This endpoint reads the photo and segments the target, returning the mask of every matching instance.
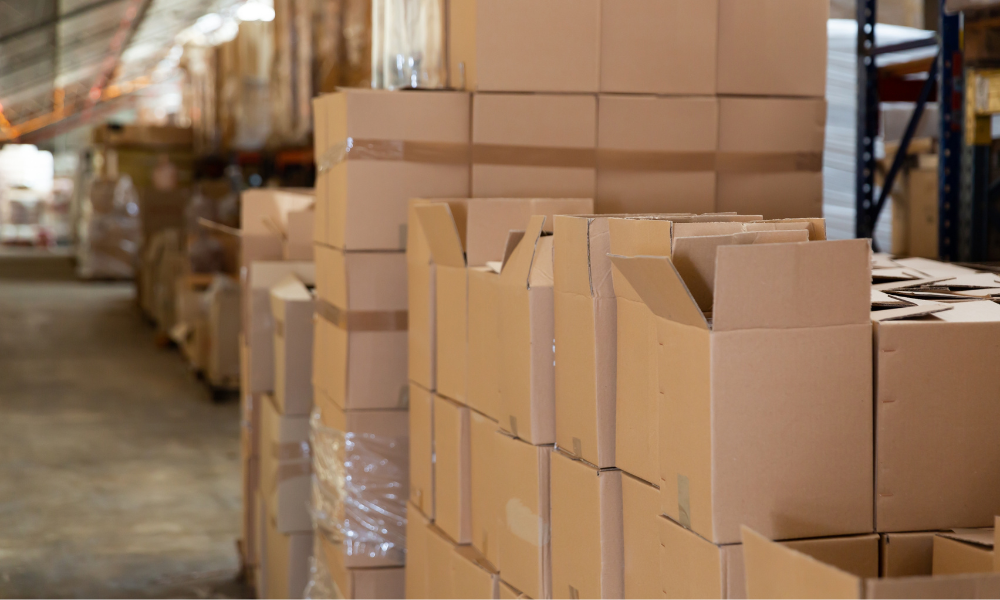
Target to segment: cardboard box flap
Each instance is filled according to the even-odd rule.
[[[608,224],[611,235],[610,253],[614,255],[634,257],[639,256],[669,256],[671,252],[673,233],[676,223],[669,220],[649,219],[611,218]]]
[[[747,597],[752,599],[757,598],[861,598],[862,582],[860,578],[779,543],[770,540],[745,526],[741,526],[742,535]]]
[[[805,225],[809,232],[809,241],[824,241],[827,239],[825,218],[788,218],[763,221],[759,224],[772,225],[777,229],[792,228],[796,228],[801,225]],[[748,229],[757,225],[757,223],[747,223]]]
[[[477,198],[469,201],[466,246],[466,257],[468,266],[483,266],[486,262],[500,260],[508,233],[512,229],[521,229],[531,215],[544,215],[546,219],[542,231],[552,233],[554,224],[554,215],[559,214],[574,214],[589,213],[593,211],[593,203],[592,199],[570,198]]]
[[[593,296],[591,276],[590,234],[596,219],[589,216],[579,216],[560,215],[555,217],[554,231],[559,240],[557,250],[559,259],[554,263],[555,279],[559,282],[557,291],[586,296]],[[607,227],[604,228],[605,246],[607,238]]]
[[[885,253],[877,253],[872,254],[872,265],[873,269],[884,268],[894,268],[900,265],[891,258],[891,256]]]
[[[873,289],[871,291],[871,303],[873,308],[897,308],[911,306],[913,305],[908,301],[888,294],[884,292]]]
[[[888,292],[915,289],[921,286],[942,281],[945,277],[930,277],[921,279],[911,280],[889,281],[881,283],[872,283],[872,289]]]
[[[466,237],[467,207],[468,199],[462,198],[433,199],[418,198],[410,200],[409,209],[406,251],[408,261],[416,263],[432,262],[430,249],[415,207],[433,203],[444,203],[448,205],[453,217],[453,221],[464,247]]]
[[[893,259],[893,266],[901,266],[918,270],[929,277],[953,277],[966,274],[972,274],[977,272],[973,269],[957,265],[924,258],[910,257],[912,258],[899,258]]]
[[[947,305],[952,308],[948,311],[943,311],[933,316],[938,319],[949,322],[960,323],[991,322],[995,322],[1000,321],[1000,305],[990,301],[962,301],[964,302],[951,303]]]
[[[871,290],[874,298],[874,294],[878,293],[888,298],[907,303],[906,305],[900,307],[881,309],[872,311],[871,316],[872,321],[879,322],[916,318],[953,309],[953,305],[943,303],[912,298],[907,300],[903,300],[875,290]]]
[[[994,273],[976,273],[974,274],[967,274],[938,282],[934,287],[940,286],[955,290],[983,289],[1000,287],[1000,280]]]
[[[732,233],[731,235],[709,235],[694,237],[676,237],[674,241],[672,262],[701,309],[707,313],[712,312],[715,279],[716,255],[719,247],[725,245],[769,243],[802,242],[808,241],[808,233],[805,228],[794,230],[768,230]],[[686,232],[695,233],[697,230],[685,229]],[[676,232],[682,228],[679,224]]]
[[[937,535],[958,541],[963,542],[990,549],[994,548],[996,533],[994,528],[979,528],[977,529],[954,529],[950,531],[939,532]]]
[[[714,329],[720,331],[757,328],[792,328],[834,326],[870,322],[870,247],[866,239],[818,242],[720,246],[717,253],[716,279],[713,312]]]
[[[289,212],[305,210],[311,207],[315,204],[314,190],[303,188],[299,189],[273,190],[269,189],[254,189],[245,191],[241,195],[240,207],[241,215],[241,230],[244,235],[283,235],[287,222],[287,216]]]
[[[487,264],[493,264],[492,268],[497,274],[501,273],[504,265],[506,265],[509,258],[513,255],[514,251],[520,243],[525,234],[525,230],[511,230],[508,233],[504,251],[503,259],[500,263],[499,268],[496,267],[496,261],[491,261]]]
[[[528,286],[536,251],[539,247],[545,217],[541,215],[535,215],[530,218],[523,236],[504,264],[501,276],[507,281],[515,281],[523,285]],[[510,242],[510,236],[507,241]]]
[[[414,209],[420,221],[433,261],[437,264],[444,266],[460,268],[465,267],[466,263],[461,237],[450,207],[447,203],[430,203],[423,205],[418,205]]]
[[[883,268],[873,269],[872,274],[872,282],[903,281],[920,279],[924,278],[920,272],[900,267],[894,268]]]
[[[639,296],[654,314],[664,319],[707,330],[709,329],[708,322],[671,260],[666,257],[639,256],[630,258],[611,254],[612,261]]]
[[[313,299],[313,295],[308,286],[298,277],[294,274],[289,274],[275,285],[271,287],[271,295],[284,301],[309,301]]]
[[[528,284],[529,289],[541,287],[553,287],[554,283],[554,262],[553,258],[554,240],[554,236],[543,234],[538,240],[535,251],[531,269],[529,273]]]

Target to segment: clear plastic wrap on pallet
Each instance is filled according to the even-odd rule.
[[[325,531],[335,543],[342,543],[347,556],[383,558],[405,550],[406,503],[404,484],[408,463],[400,458],[405,456],[409,440],[367,433],[341,431],[323,425],[319,411],[315,411],[311,418],[311,442],[313,450],[313,486],[312,515],[316,531]]]
[[[343,593],[334,580],[333,576],[328,567],[325,552],[330,544],[324,544],[323,536],[330,535],[320,530],[314,534],[314,548],[313,555],[310,559],[310,572],[309,581],[304,591],[303,598],[307,600],[331,600],[344,598]]]
[[[387,89],[414,88],[443,88],[447,86],[446,41],[446,9],[445,0],[372,0],[372,87]]]
[[[130,177],[123,176],[115,181],[96,180],[92,183],[83,207],[83,212],[79,227],[78,262],[78,275],[83,278],[106,279],[126,279],[134,277],[142,235],[138,195]]]

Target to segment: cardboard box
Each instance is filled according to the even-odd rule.
[[[598,91],[601,20],[600,0],[455,0],[449,4],[448,23],[450,84],[459,89],[508,92],[594,92]]]
[[[554,356],[554,318],[552,280],[553,236],[542,236],[545,216],[532,216],[523,236],[504,264],[500,277],[500,328],[501,360],[500,381],[501,403],[500,427],[531,444],[551,444],[555,441]]]
[[[660,580],[659,549],[660,542],[658,529],[659,509],[659,489],[624,472],[621,477],[623,517],[623,571],[627,575],[624,579],[624,598],[655,598],[661,596],[662,588]]]
[[[353,534],[345,548],[345,566],[365,568],[399,566],[405,564],[405,525],[409,492],[409,413],[406,409],[386,410],[344,410],[321,395],[317,407],[321,428],[314,429],[314,439],[326,441],[323,448],[314,448],[315,463],[325,467],[316,469],[315,483],[332,489],[323,492],[323,496],[336,498],[325,510]],[[344,444],[333,448],[333,440],[347,435],[351,436],[350,461],[345,463]],[[351,502],[335,500],[349,497]],[[325,465],[339,465],[333,470]]]
[[[933,547],[935,532],[905,532],[903,533],[890,533],[880,534],[880,577],[905,577],[926,574],[932,572]]]
[[[498,470],[497,497],[500,508],[499,565],[506,581],[532,598],[551,598],[551,570],[549,470],[549,456],[552,446],[536,446],[498,432],[496,440],[496,464],[504,466]]]
[[[593,202],[587,199],[484,199],[470,201],[462,207],[456,203],[434,202],[416,205],[414,209],[429,247],[435,271],[435,357],[437,393],[462,402],[466,402],[467,381],[479,379],[478,374],[467,372],[469,348],[468,327],[470,306],[468,302],[469,288],[467,267],[482,267],[493,261],[503,261],[509,231],[521,228],[531,215],[590,210]]]
[[[555,441],[559,447],[601,468],[615,467],[616,301],[611,277],[610,244],[607,217],[557,215],[554,220],[554,240],[559,249],[554,254],[554,318],[555,346]]]
[[[933,576],[929,574],[911,577],[884,578],[862,577],[839,568],[824,557],[811,558],[799,551],[771,541],[747,527],[743,527],[743,540],[748,598],[834,597],[843,598],[898,598],[995,597],[1000,595],[1000,573]]]
[[[599,470],[582,461],[574,459],[559,451],[550,452],[551,506],[552,598],[623,598],[624,584],[623,545],[622,473],[617,470]],[[655,544],[650,550],[656,550]]]
[[[262,399],[262,451],[260,461],[260,488],[279,532],[285,534],[312,530],[313,526],[308,510],[311,494],[312,458],[309,449],[309,416],[284,416],[279,413],[273,397],[265,395]]]
[[[271,302],[274,321],[275,387],[274,398],[280,413],[287,416],[308,415],[313,407],[312,368],[314,299],[312,291],[297,277],[290,275],[271,288]]]
[[[274,392],[274,321],[270,296],[270,289],[288,276],[293,275],[308,285],[315,282],[315,265],[311,262],[255,262],[246,269],[243,283],[243,306],[245,317],[243,332],[247,347],[248,381],[249,391],[253,393]]]
[[[743,544],[716,545],[662,516],[658,517],[660,542],[660,575],[665,598],[747,598],[747,593]],[[779,544],[816,559],[827,562],[857,577],[877,577],[879,564],[879,537],[874,534],[785,541]]]
[[[316,246],[317,284],[313,384],[345,410],[406,407],[408,389],[407,374],[407,296],[405,255],[401,252],[346,252],[323,246]]]
[[[264,502],[264,495],[258,490],[254,504],[255,516],[255,531],[256,537],[255,542],[257,554],[256,568],[253,570],[256,576],[254,580],[255,590],[257,597],[264,597],[267,590],[267,545],[268,515],[267,508]]]
[[[472,139],[473,143],[472,196],[490,198],[526,197],[545,198],[593,198],[596,190],[596,146],[597,100],[593,95],[495,94],[476,93],[473,98],[473,112]],[[591,0],[573,0],[568,5],[579,6]],[[536,1],[531,4],[545,5],[554,0]],[[508,0],[496,4],[512,4]]]
[[[315,213],[314,206],[303,209],[287,212],[283,240],[283,258],[287,261],[310,261],[314,260],[313,243],[313,235],[315,227]]]
[[[317,204],[315,241],[344,250],[405,250],[407,209],[410,198],[469,197],[469,95],[464,92],[428,91],[396,91],[344,88],[337,92],[312,99],[316,116]]]
[[[598,99],[598,154],[596,208],[598,213],[649,213],[676,212],[709,213],[715,209],[716,184],[715,155],[719,138],[718,100],[713,97],[614,96],[602,94]],[[713,2],[691,2],[687,0],[607,0],[604,6],[629,5],[638,3],[668,6],[674,4],[712,6]]]
[[[406,597],[405,576],[405,567],[355,568],[347,568],[344,563],[345,554],[343,545],[333,541],[325,535],[315,535],[315,557],[317,562],[322,561],[322,567],[318,566],[312,574],[314,580],[322,574],[324,568],[341,599],[392,599]],[[313,590],[314,594],[322,590]]]
[[[995,514],[1000,512],[1000,486],[991,477],[982,477],[984,466],[1000,461],[1000,450],[994,442],[993,424],[1000,420],[1000,407],[991,400],[997,393],[995,370],[997,351],[994,341],[1000,332],[1000,307],[991,302],[950,303],[950,309],[917,319],[884,321],[879,311],[873,312],[877,390],[875,398],[876,443],[876,524],[879,531],[890,532],[991,526]]]
[[[498,481],[497,474],[500,466],[497,462],[497,437],[498,425],[496,421],[472,409],[470,413],[470,447],[471,467],[470,471],[471,487],[471,545],[491,564],[498,565],[498,546],[501,509],[497,502],[499,494],[497,489]]]
[[[715,0],[604,0],[601,4],[601,35],[600,92],[636,94],[642,93],[672,95],[712,95],[716,93],[716,82],[719,2]]]
[[[452,199],[434,200],[412,199],[409,208],[406,258],[407,262],[408,306],[408,371],[410,380],[431,391],[436,390],[436,307],[435,302],[436,280],[436,267],[431,254],[431,250],[416,212],[416,206],[430,202],[448,202],[453,215],[464,215],[466,199]],[[464,216],[460,216],[456,222],[464,222]]]
[[[870,305],[870,249],[864,240],[799,243],[766,243],[809,236],[801,230],[741,233],[728,236],[677,238],[672,257],[611,258],[617,267],[657,317],[658,338],[662,346],[658,366],[662,397],[660,407],[660,482],[663,513],[715,543],[737,543],[741,523],[784,539],[872,532],[872,428],[870,344],[871,328],[864,316]],[[712,311],[711,325],[704,313]]]
[[[721,95],[741,95],[823,97],[826,92],[827,39],[827,21],[829,17],[829,3],[825,0],[718,0],[718,50],[717,93]]]
[[[409,502],[407,509],[406,538],[407,542],[405,584],[405,598],[430,598],[429,589],[428,573],[430,568],[427,542],[428,530],[431,524],[431,520],[424,516],[418,508]]]
[[[292,533],[282,531],[274,510],[268,507],[264,537],[264,551],[266,555],[262,566],[263,580],[259,593],[261,598],[274,599],[300,597],[309,581],[310,561],[313,554],[313,533],[311,529]]]
[[[718,172],[715,211],[760,214],[769,219],[822,217],[822,165],[826,120],[826,104],[822,98],[775,98],[721,97],[719,101],[719,139],[716,166]],[[817,0],[778,0],[780,4],[813,5]],[[748,2],[725,0],[727,4],[753,6],[757,1]],[[751,69],[752,74],[760,73],[760,69]]]
[[[501,413],[501,402],[499,376],[501,350],[499,324],[499,307],[500,279],[495,262],[492,267],[469,267],[467,271],[468,281],[468,374],[466,402],[470,407],[495,420]]]
[[[994,571],[994,528],[961,530],[939,533],[933,537],[932,575],[953,575],[973,573],[989,573]]]
[[[652,314],[622,274],[612,264],[611,269],[617,313],[615,322],[616,334],[614,414],[614,465],[637,477],[655,485],[659,482],[658,426],[659,383],[656,364],[659,346]],[[610,253],[623,256],[670,256],[674,238],[723,235],[765,228],[790,227],[809,227],[813,238],[825,239],[825,228],[822,220],[805,223],[754,223],[759,215],[635,215],[627,217],[609,217],[607,228],[610,235]],[[605,275],[591,273],[595,281],[604,279]],[[557,410],[557,418],[567,411]]]
[[[411,381],[409,403],[409,432],[410,446],[409,457],[410,491],[409,497],[410,505],[432,521],[435,515],[435,495],[434,476],[435,472],[433,440],[433,421],[434,393]]]
[[[435,394],[433,411],[434,453],[435,458],[434,473],[435,524],[457,544],[471,544],[471,490],[470,423],[469,408]]]
[[[315,203],[314,190],[305,188],[281,189],[253,188],[242,192],[240,196],[240,235],[241,253],[240,264],[243,269],[247,268],[254,262],[288,260],[286,251],[288,232],[289,215],[306,211]],[[296,230],[296,245],[300,234]],[[312,261],[311,257],[300,260]],[[302,217],[292,217],[296,220]]]

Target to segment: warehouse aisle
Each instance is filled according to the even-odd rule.
[[[130,284],[23,283],[0,280],[0,597],[211,597],[243,595],[243,589],[234,582],[238,564],[235,540],[239,537],[240,481],[238,403],[215,405],[175,351],[155,347],[153,330],[140,320]]]

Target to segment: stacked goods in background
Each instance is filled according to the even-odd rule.
[[[262,598],[300,597],[308,579],[309,559],[312,553],[312,526],[308,508],[312,457],[309,451],[309,415],[312,408],[312,349],[313,287],[316,279],[311,242],[314,198],[310,190],[253,190],[242,193],[241,203],[239,307],[230,315],[237,320],[239,335],[239,363],[242,430],[243,512],[241,552],[244,570]]]
[[[140,266],[142,251],[157,232],[182,226],[184,212],[191,194],[193,155],[190,129],[183,128],[134,125],[104,125],[93,130],[93,141],[95,149],[96,175],[90,186],[89,202],[85,203],[80,225],[82,243],[78,251],[81,276],[97,278],[142,278]]]
[[[77,248],[78,276],[87,279],[130,279],[135,276],[137,258],[142,241],[138,212],[138,198],[130,177],[126,176],[116,180],[96,179],[89,183],[89,191],[84,197],[79,226],[79,235]]]
[[[275,20],[240,22],[234,38],[213,45],[211,38],[188,41],[180,63],[185,72],[184,113],[193,130],[195,150],[202,155],[240,150],[310,146],[313,127],[311,100],[316,94],[332,92],[339,86],[369,86],[371,64],[371,5],[364,0],[275,0]]]
[[[469,131],[469,95],[461,92],[395,92],[347,89],[315,99],[315,150],[317,161],[315,249],[317,269],[317,306],[314,339],[314,391],[316,408],[313,417],[315,549],[314,589],[334,589],[347,598],[372,593],[385,597],[402,597],[406,542],[411,391],[407,379],[407,283],[408,205],[411,197],[467,197],[469,193],[468,147]],[[372,582],[384,582],[372,592]]]
[[[659,2],[460,1],[448,4],[448,54],[451,85],[473,91],[472,197],[594,197],[597,213],[732,211],[759,214],[767,218],[822,216],[822,156],[825,121],[826,20],[829,8],[826,0],[732,0]]]

